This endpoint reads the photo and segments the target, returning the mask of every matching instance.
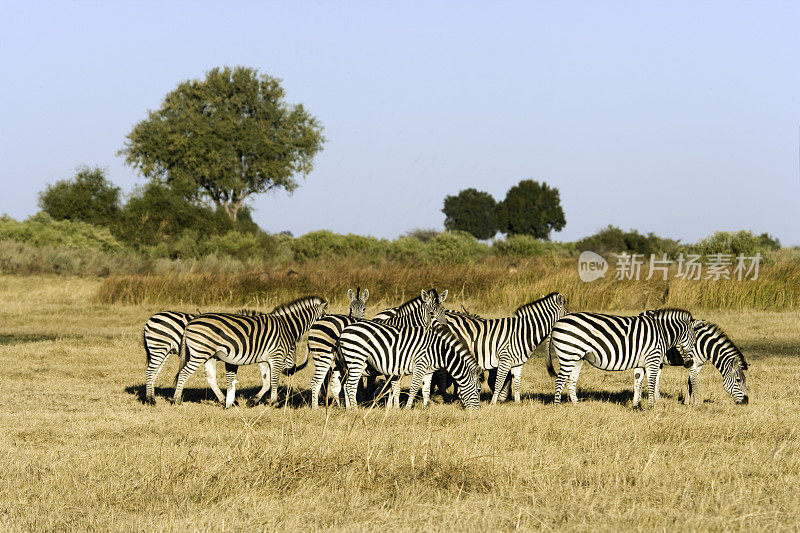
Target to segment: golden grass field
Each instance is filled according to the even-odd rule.
[[[178,358],[171,358],[158,380],[158,405],[143,405],[144,359],[140,331],[147,317],[165,305],[96,303],[101,280],[1,276],[0,281],[0,361],[2,438],[0,461],[0,530],[203,530],[238,531],[283,529],[436,530],[536,529],[541,530],[797,530],[800,515],[800,311],[695,311],[695,315],[719,323],[741,347],[751,366],[747,376],[751,404],[737,407],[722,388],[718,373],[710,365],[701,372],[703,404],[695,407],[682,405],[685,369],[666,368],[661,382],[662,400],[652,411],[630,409],[632,372],[605,373],[585,365],[579,384],[580,405],[552,406],[552,385],[539,350],[523,372],[523,405],[487,406],[485,390],[482,410],[468,414],[457,404],[439,404],[406,412],[363,409],[356,413],[304,407],[313,364],[294,377],[292,406],[223,409],[214,403],[200,371],[191,378],[181,407],[166,402]],[[259,382],[255,366],[241,369],[239,401],[254,393]],[[486,313],[500,317],[513,309],[499,307]],[[456,308],[462,303],[457,296],[448,306]],[[367,316],[379,309],[372,301]]]

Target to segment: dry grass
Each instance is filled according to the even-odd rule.
[[[662,383],[663,401],[652,411],[631,411],[631,373],[605,373],[585,367],[580,384],[581,405],[552,407],[552,384],[538,355],[524,368],[524,405],[485,406],[472,415],[451,404],[405,412],[320,410],[260,407],[224,410],[210,402],[201,376],[192,377],[186,403],[178,409],[163,400],[175,366],[172,360],[159,380],[161,396],[155,408],[141,404],[145,360],[139,337],[144,319],[162,305],[91,303],[101,282],[74,279],[0,277],[0,364],[2,368],[0,463],[0,527],[9,530],[128,530],[403,529],[546,529],[561,530],[702,529],[795,530],[800,519],[797,503],[800,495],[800,312],[708,311],[701,315],[722,325],[741,346],[749,360],[750,406],[735,406],[722,389],[714,369],[702,371],[704,404],[692,409],[679,404],[685,371],[667,368]],[[241,370],[244,397],[259,383],[254,368]],[[307,390],[310,368],[296,377],[296,388]],[[492,308],[492,315],[506,313],[512,305]]]
[[[641,281],[613,281],[613,267],[606,279],[584,284],[578,277],[577,260],[539,258],[515,262],[511,259],[495,257],[476,262],[439,266],[414,266],[395,263],[373,264],[343,260],[320,261],[239,273],[177,273],[162,275],[133,275],[111,276],[99,286],[97,300],[103,303],[194,305],[221,303],[232,306],[242,305],[270,307],[282,301],[308,294],[320,294],[339,304],[344,304],[346,290],[358,285],[368,288],[377,300],[373,305],[391,305],[417,295],[420,288],[434,286],[440,289],[448,289],[455,298],[482,313],[511,308],[556,290],[565,295],[569,306],[579,309],[617,310],[650,308],[664,305],[698,309],[800,310],[800,264],[793,260],[762,266],[757,281],[720,280],[688,281],[674,278],[674,269],[668,281],[643,279],[648,275],[645,269]]]

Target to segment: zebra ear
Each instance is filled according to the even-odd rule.
[[[692,326],[695,330],[702,327],[708,325],[707,321],[703,320],[693,320],[692,322]]]
[[[353,290],[352,289],[348,289],[347,294],[347,296],[350,302],[353,302],[356,298],[356,296]]]
[[[444,290],[440,295],[439,298],[440,302],[444,302],[448,294],[448,290]]]
[[[565,305],[565,297],[561,294],[559,293],[556,300],[559,305]]]
[[[369,297],[369,293],[368,289],[364,289],[362,292],[361,298],[360,298],[362,302],[366,302]]]
[[[423,289],[422,291],[421,289],[421,298],[424,303],[428,303],[430,299],[430,298],[427,292]]]

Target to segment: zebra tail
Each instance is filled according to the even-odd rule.
[[[546,366],[548,373],[551,377],[556,377],[557,374],[554,368],[553,362],[552,343],[550,338],[548,338],[547,356],[545,358]]]
[[[175,377],[175,381],[174,385],[176,386],[180,372],[186,364],[188,360],[188,351],[186,345],[185,334],[181,340],[179,352],[179,359],[178,370]]]

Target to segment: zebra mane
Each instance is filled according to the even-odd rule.
[[[277,306],[268,314],[280,316],[288,314],[300,309],[306,309],[315,305],[321,304],[326,301],[318,296],[305,296]]]
[[[243,308],[238,310],[237,311],[236,309],[235,314],[250,316],[258,316],[268,314],[266,313],[252,309]]]
[[[714,337],[720,339],[725,347],[731,350],[737,359],[742,370],[748,370],[748,365],[743,354],[738,347],[722,329],[721,327],[713,323],[707,322],[707,327],[711,330]]]
[[[538,299],[528,303],[522,305],[515,310],[514,315],[516,316],[526,310],[539,304],[543,301],[554,297],[560,293],[556,292],[551,292],[551,293]]]
[[[422,300],[420,296],[419,296],[407,301],[400,305],[394,308],[396,312],[395,316],[400,316],[413,310],[418,307]],[[438,300],[438,294],[437,297]]]
[[[661,309],[646,310],[639,314],[639,316],[648,316],[654,318],[671,318],[676,316],[685,319],[693,319],[690,311],[680,308],[659,308]]]

